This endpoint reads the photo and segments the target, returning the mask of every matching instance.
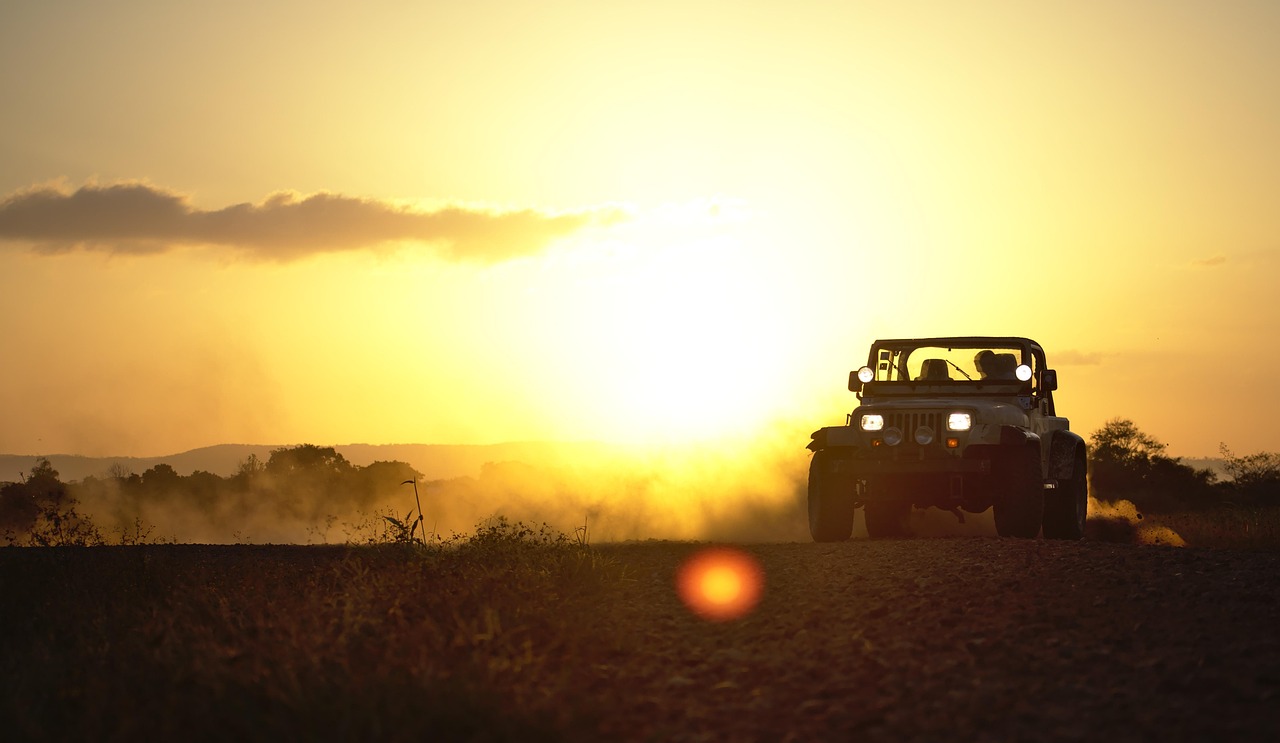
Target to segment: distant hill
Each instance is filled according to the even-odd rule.
[[[334,445],[335,449],[354,465],[366,466],[376,461],[403,461],[422,473],[427,480],[444,479],[478,475],[484,463],[516,461],[531,464],[565,464],[606,455],[616,450],[610,446],[599,443],[514,442],[488,445],[362,444]],[[252,454],[265,462],[273,450],[293,445],[254,445],[222,444],[159,457],[90,457],[75,455],[50,455],[46,457],[64,482],[81,480],[89,476],[104,477],[114,466],[139,475],[160,463],[167,463],[180,475],[186,476],[199,469],[227,478]],[[35,465],[38,456],[0,454],[0,482],[18,480]]]

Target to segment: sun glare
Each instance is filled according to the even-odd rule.
[[[744,616],[752,611],[760,599],[764,585],[763,573],[757,561],[750,555],[740,550],[728,548],[713,548],[697,553],[682,564],[677,574],[677,591],[681,599],[689,609],[702,618],[712,621],[728,621]]]
[[[741,217],[716,206],[703,206],[698,214],[663,215],[628,227],[610,253],[610,259],[583,268],[600,285],[592,311],[597,329],[586,353],[609,371],[597,377],[602,387],[594,396],[608,403],[623,427],[621,438],[704,438],[743,430],[759,423],[781,404],[777,396],[786,358],[777,341],[786,322],[772,298],[786,292],[769,267],[768,252],[755,245]]]

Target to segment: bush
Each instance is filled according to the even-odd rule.
[[[78,502],[69,493],[66,485],[59,480],[59,473],[53,469],[48,459],[40,458],[22,482],[6,484],[0,491],[0,530],[5,541],[10,545],[59,546],[86,546],[104,544],[101,535],[90,519],[77,511]]]
[[[1227,501],[1236,504],[1256,506],[1280,506],[1280,454],[1269,452],[1261,452],[1237,457],[1225,444],[1220,444],[1220,452],[1224,458],[1224,468],[1231,479],[1223,483],[1224,497]]]

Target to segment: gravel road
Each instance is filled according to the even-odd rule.
[[[626,566],[631,577],[620,600],[602,607],[596,636],[584,641],[586,685],[602,718],[600,734],[627,740],[1280,740],[1280,554],[1102,543],[984,538],[947,538],[814,544],[769,544],[744,547],[762,564],[767,586],[756,611],[737,621],[713,624],[691,615],[672,591],[673,575],[699,545],[653,542],[600,547]]]

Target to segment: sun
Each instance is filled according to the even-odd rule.
[[[595,312],[599,328],[589,353],[607,359],[606,383],[611,389],[610,407],[623,426],[622,438],[707,438],[756,426],[774,409],[787,360],[778,340],[783,334],[786,302],[777,302],[782,291],[765,255],[742,224],[726,223],[718,211],[701,223],[683,224],[681,231],[666,225],[630,232],[626,241],[615,247]]]

